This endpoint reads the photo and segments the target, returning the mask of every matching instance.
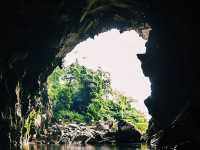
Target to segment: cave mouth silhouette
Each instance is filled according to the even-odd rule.
[[[131,104],[136,106],[135,107],[139,110],[144,113],[148,120],[151,118],[146,107],[143,101],[149,96],[151,91],[150,86],[150,82],[148,78],[149,77],[145,77],[141,68],[141,63],[137,56],[135,55],[140,54],[144,54],[146,50],[145,46],[146,40],[148,37],[148,31],[151,29],[147,29],[142,33],[146,32],[146,35],[143,36],[138,34],[135,30],[128,30],[121,33],[116,29],[113,28],[105,32],[95,35],[93,39],[89,38],[76,45],[72,51],[66,55],[63,59],[63,66],[66,67],[73,63],[78,62],[79,64],[91,69],[97,70],[99,68],[111,74],[111,81],[113,88],[120,92],[125,94],[129,99]]]
[[[33,105],[31,104],[34,95],[38,94],[43,104],[49,100],[44,99],[46,78],[57,65],[62,65],[62,59],[66,54],[72,50],[75,45],[86,39],[111,28],[116,27],[123,31],[130,28],[139,29],[145,27],[144,23],[148,23],[152,28],[147,44],[147,54],[139,55],[141,61],[144,74],[150,77],[152,88],[151,96],[146,100],[146,104],[152,117],[149,135],[149,139],[152,139],[154,134],[158,136],[160,146],[185,147],[192,145],[198,146],[199,142],[199,121],[198,117],[200,105],[199,100],[200,95],[199,90],[199,55],[197,50],[199,46],[199,30],[191,33],[191,29],[198,29],[200,24],[192,18],[198,18],[198,8],[197,2],[180,1],[142,0],[137,0],[115,1],[111,0],[107,1],[92,0],[92,1],[75,0],[71,1],[61,0],[53,0],[51,1],[34,1],[30,2],[20,1],[3,5],[5,11],[2,14],[6,16],[2,22],[2,36],[4,40],[1,45],[0,66],[0,87],[1,91],[0,96],[1,101],[0,110],[1,113],[0,118],[1,125],[0,132],[0,149],[14,149],[19,146],[22,138],[21,128]],[[166,136],[160,136],[162,132]]]
[[[145,46],[146,40],[134,30],[128,30],[121,33],[116,29],[112,29],[105,32],[97,34],[93,39],[89,38],[79,43],[63,58],[62,65],[63,69],[65,69],[73,64],[77,64],[93,70],[93,72],[100,70],[104,72],[109,74],[109,80],[111,80],[111,87],[113,92],[103,96],[105,99],[114,101],[118,105],[120,100],[118,96],[122,96],[126,98],[127,103],[125,108],[129,110],[125,112],[128,119],[130,117],[135,114],[136,120],[144,119],[144,121],[136,121],[135,127],[141,134],[145,134],[148,126],[148,122],[151,116],[150,116],[146,107],[144,101],[150,94],[150,83],[147,77],[144,76],[141,67],[140,61],[137,57],[137,53],[145,53]],[[78,114],[87,116],[87,113],[80,112],[81,109],[76,106],[80,104],[85,112],[87,112],[79,101],[80,99],[84,99],[84,94],[82,97],[79,91],[80,96],[74,95],[73,102],[68,111]],[[57,100],[56,104],[55,101],[52,97],[52,93],[48,93],[49,100],[52,105],[53,109],[53,114],[60,114],[59,111],[67,112],[67,108],[65,111],[57,102],[62,100]],[[77,81],[75,76],[69,83],[66,79],[71,78],[66,75],[60,74],[60,77],[58,77],[58,81],[61,85],[57,85],[56,89],[64,85],[71,86],[73,90],[73,80]],[[52,87],[52,77],[56,77],[56,71],[59,75],[60,70],[57,66],[51,75],[50,74],[47,80],[47,84],[48,92]],[[61,115],[64,119],[59,119],[65,121],[69,118],[70,122],[80,123],[77,118],[71,119],[67,113],[66,118]],[[111,119],[116,119],[115,123],[121,120],[110,115]],[[133,126],[134,118],[128,120],[133,123],[130,125]],[[56,116],[52,117],[57,120],[58,120]],[[126,117],[122,118],[127,121]],[[62,95],[61,99],[65,99]],[[68,75],[73,77],[74,75]],[[102,102],[102,108],[104,105]],[[119,112],[113,112],[117,114]],[[146,32],[146,37],[148,36]]]

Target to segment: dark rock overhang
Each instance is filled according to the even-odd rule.
[[[195,3],[191,2],[177,1],[172,2],[168,1],[150,0],[76,0],[70,1],[62,0],[38,1],[40,0],[30,1],[17,0],[13,5],[9,3],[2,5],[5,9],[1,9],[4,15],[2,23],[1,34],[3,38],[0,55],[0,97],[1,101],[0,110],[1,114],[0,119],[0,137],[1,141],[0,148],[8,147],[9,142],[13,146],[19,144],[20,133],[15,133],[21,126],[22,119],[16,116],[17,109],[16,102],[21,106],[22,118],[26,117],[29,111],[31,96],[37,95],[39,90],[43,87],[47,77],[57,65],[61,65],[63,57],[72,50],[75,45],[87,38],[108,30],[112,28],[117,28],[122,32],[126,30],[136,29],[139,33],[149,25],[152,29],[147,44],[147,53],[141,60],[144,73],[149,76],[152,84],[152,95],[146,100],[146,104],[153,117],[153,133],[168,127],[177,117],[180,112],[184,112],[185,105],[189,105],[190,115],[182,115],[183,120],[181,130],[175,130],[181,132],[182,137],[191,141],[197,141],[199,119],[195,118],[195,114],[198,114],[200,106],[198,101],[199,97],[199,75],[198,58],[199,56],[196,51],[198,40],[198,24],[197,19],[192,19],[198,11]],[[191,128],[195,129],[195,134],[181,131],[186,129]],[[169,137],[174,137],[170,131]],[[187,124],[187,117],[191,124]],[[15,89],[20,89],[17,93]]]

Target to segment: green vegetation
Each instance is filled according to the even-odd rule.
[[[32,110],[29,114],[26,120],[25,121],[22,131],[24,143],[28,143],[30,136],[34,134],[33,133],[36,131],[33,129],[37,128],[36,126],[37,122],[37,118],[38,119],[40,115],[40,111],[38,111]]]
[[[105,72],[100,69],[94,71],[78,64],[79,63],[74,63],[67,67],[62,69],[58,67],[53,72],[48,79],[48,93],[52,108],[51,107],[54,119],[58,120],[60,119],[66,122],[91,123],[101,120],[111,120],[115,121],[124,120],[132,124],[139,130],[144,133],[147,128],[147,121],[142,113],[141,113],[131,106],[128,102],[128,98],[120,93],[113,92],[111,86],[111,82],[109,73]]]

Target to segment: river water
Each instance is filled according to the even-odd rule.
[[[112,145],[88,145],[82,146],[84,145],[56,145],[54,144],[42,145],[31,144],[29,145],[25,147],[24,146],[24,150],[149,150],[148,146],[145,144],[128,144]]]

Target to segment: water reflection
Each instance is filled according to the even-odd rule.
[[[112,145],[84,145],[86,146],[80,145],[57,145],[53,144],[43,145],[31,144],[26,146],[25,145],[24,150],[149,150],[147,145],[145,144],[128,144]]]

